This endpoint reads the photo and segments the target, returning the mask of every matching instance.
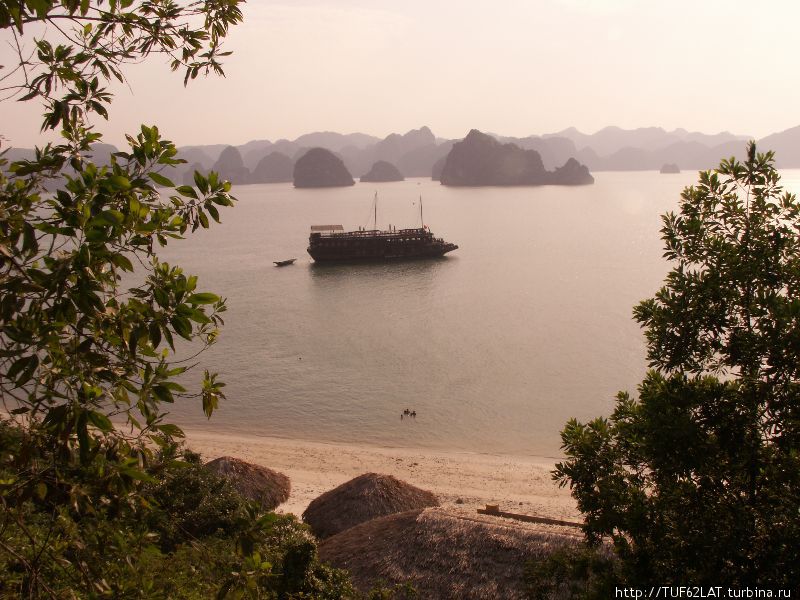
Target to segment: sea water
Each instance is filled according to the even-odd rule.
[[[171,409],[175,423],[220,431],[323,441],[552,457],[560,455],[560,431],[571,416],[583,420],[610,413],[618,390],[635,392],[647,369],[643,333],[630,314],[635,303],[654,294],[668,269],[660,241],[661,213],[677,209],[682,189],[698,180],[696,171],[669,176],[651,172],[596,173],[594,186],[452,188],[427,179],[327,189],[294,189],[291,184],[235,186],[236,207],[222,211],[222,224],[170,244],[162,258],[200,276],[199,289],[225,295],[229,308],[218,343],[201,356],[191,383],[199,381],[203,367],[220,373],[228,397],[208,422],[198,401],[179,401]],[[310,225],[341,224],[348,230],[374,226],[373,195],[378,192],[377,228],[420,226],[420,196],[424,223],[437,235],[460,246],[442,259],[378,264],[315,265],[306,252]],[[800,171],[789,171],[783,181],[790,187],[800,188]],[[295,265],[279,268],[272,262],[297,257]],[[416,418],[400,417],[406,408],[416,412]]]

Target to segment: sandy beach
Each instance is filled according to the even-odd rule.
[[[356,476],[369,472],[388,474],[437,494],[443,505],[472,513],[486,504],[498,504],[501,510],[573,521],[580,520],[579,513],[567,489],[560,489],[549,474],[555,463],[544,458],[522,457],[456,452],[444,452],[403,448],[389,448],[325,443],[187,429],[187,446],[202,454],[204,461],[226,455],[252,462],[286,474],[291,480],[292,489],[289,501],[280,506],[278,511],[300,515],[314,498]]]

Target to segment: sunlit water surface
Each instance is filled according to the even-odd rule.
[[[236,186],[237,207],[223,211],[222,224],[170,245],[163,257],[200,276],[200,288],[227,296],[229,309],[219,342],[201,357],[201,366],[220,372],[228,398],[208,422],[197,402],[178,402],[171,410],[179,424],[226,432],[288,437],[310,440],[541,456],[560,456],[560,431],[570,416],[584,420],[609,413],[617,390],[634,390],[646,371],[644,336],[630,315],[634,304],[654,293],[667,270],[659,234],[661,213],[676,209],[682,188],[697,181],[696,172],[665,176],[650,172],[595,173],[595,185],[579,187],[448,188],[426,179],[321,190],[296,190],[289,184]],[[425,223],[438,235],[460,246],[444,259],[400,263],[316,266],[306,253],[309,225],[341,223],[349,230],[372,223],[372,196],[379,192],[378,227],[419,225],[419,195],[423,197]],[[800,188],[800,171],[787,171],[783,181],[789,188]],[[297,257],[293,266],[276,268],[271,261]],[[417,419],[399,418],[405,407],[416,411]]]

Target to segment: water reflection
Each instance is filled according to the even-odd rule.
[[[405,261],[362,262],[342,263],[321,263],[313,262],[309,268],[313,283],[324,284],[339,281],[343,279],[373,279],[421,278],[430,282],[437,274],[451,259],[447,257],[439,257]]]

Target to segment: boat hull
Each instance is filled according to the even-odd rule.
[[[342,262],[366,262],[410,260],[442,257],[447,253],[457,249],[457,245],[436,238],[427,230],[419,229],[383,232],[379,231],[369,232],[361,231],[326,235],[312,234],[309,242],[308,253],[317,262],[325,263]]]

